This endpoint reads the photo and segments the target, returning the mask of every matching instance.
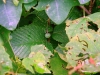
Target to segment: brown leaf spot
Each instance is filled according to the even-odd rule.
[[[49,3],[46,7],[46,9],[47,11],[50,6]]]

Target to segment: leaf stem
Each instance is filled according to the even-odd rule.
[[[81,10],[82,8],[88,15],[92,14],[83,6],[80,6]]]

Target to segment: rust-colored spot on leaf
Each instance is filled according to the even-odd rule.
[[[73,49],[73,47],[68,47],[68,51],[69,50]]]
[[[49,3],[46,7],[46,9],[47,11],[50,6]]]
[[[91,56],[89,59],[89,63],[93,65],[96,65],[95,61]]]

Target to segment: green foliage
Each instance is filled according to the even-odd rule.
[[[8,72],[13,68],[12,65],[12,63],[10,59],[8,54],[6,53],[5,49],[1,44],[0,46],[0,75],[3,75]]]
[[[71,1],[67,0],[62,1],[58,0],[48,0],[50,1],[46,0],[40,0],[39,5],[35,8],[40,11],[41,10],[45,10],[50,19],[56,23],[56,24],[60,24],[61,23],[65,20],[67,16],[70,11],[70,9],[74,6],[79,5],[78,1],[69,0]],[[67,5],[67,3],[68,3],[68,4]],[[65,9],[65,7],[66,7],[66,8]]]
[[[0,16],[0,24],[4,27],[10,30],[14,30],[16,27],[20,19],[22,11],[22,5],[20,2],[19,5],[17,7],[13,4],[12,0],[7,1],[9,0],[7,0],[5,5],[2,0],[0,0],[0,12],[2,16]]]
[[[32,67],[33,63],[32,62],[34,61],[29,58],[24,58],[26,59],[23,59],[22,63],[25,68],[34,74],[34,71]]]
[[[51,20],[55,22],[56,24],[60,24],[65,20],[68,15],[68,13],[69,13],[71,8],[74,6],[79,5],[78,1],[68,0],[61,1],[59,0],[50,0],[52,1],[48,3],[50,4],[48,4],[46,9],[45,9],[47,14]],[[65,7],[66,7],[66,8],[65,9]]]
[[[95,75],[100,72],[100,20],[100,8],[100,0],[1,0],[0,3],[0,33],[0,75],[82,75]]]
[[[68,38],[65,31],[65,26],[67,25],[64,24],[63,24],[56,26],[54,29],[53,36],[52,34],[53,39],[54,39],[59,42],[66,43],[67,43],[69,39]]]
[[[29,57],[24,59],[23,59],[22,63],[25,66],[25,68],[32,72],[32,73],[34,73],[34,71],[33,69],[32,66],[34,66],[35,71],[39,73],[50,73],[50,71],[48,70],[48,68],[46,67],[46,63],[48,62],[49,59],[51,54],[52,55],[52,53],[49,52],[45,47],[45,46],[42,45],[36,45],[36,46],[34,46],[31,48],[31,53],[30,53]],[[27,64],[29,64],[27,65]],[[29,65],[29,66],[28,66]]]
[[[35,22],[37,23],[32,23],[31,25],[23,27],[19,29],[14,32],[13,32],[11,36],[12,36],[11,43],[11,44],[13,48],[14,53],[18,56],[18,57],[23,58],[29,55],[31,46],[38,44],[43,44],[47,45],[49,43],[46,41],[45,34],[45,27],[44,23],[39,22],[41,23],[39,23]]]
[[[0,45],[3,45],[4,46],[6,51],[9,55],[11,58],[15,59],[15,57],[10,44],[10,31],[0,26],[0,34],[1,32],[0,37]]]
[[[53,71],[53,75],[66,75],[68,73],[65,68],[67,64],[62,60],[60,58],[56,52],[55,55],[50,61],[51,70]]]
[[[34,0],[34,1],[27,3],[24,4],[26,10],[28,11],[34,6],[37,4],[37,0]]]
[[[35,0],[23,0],[24,3],[29,3]]]

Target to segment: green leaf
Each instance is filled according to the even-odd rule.
[[[66,50],[65,45],[63,44],[59,45],[58,45],[55,50],[56,50],[60,58],[66,62],[67,62],[66,55],[64,51]]]
[[[51,69],[53,73],[53,75],[67,75],[68,73],[68,72],[65,68],[67,64],[65,64],[67,63],[60,59],[60,58],[57,53],[56,53],[54,57],[50,59],[50,63]]]
[[[29,3],[35,0],[24,0],[24,3]]]
[[[65,27],[66,25],[65,24],[61,24],[61,25],[55,27],[54,29],[53,36],[52,34],[53,39],[59,42],[63,43],[67,43],[69,40],[66,34]]]
[[[76,7],[73,7],[70,12],[67,18],[67,19],[72,20],[74,20],[80,17],[82,17],[83,13],[82,15],[82,11],[78,11],[80,10]]]
[[[57,24],[61,24],[67,17],[70,11],[73,6],[79,5],[79,2],[76,0],[77,1],[69,0],[62,0],[64,1],[60,0],[49,0],[51,1],[47,4],[45,5],[47,5],[46,8],[46,12],[50,19]]]
[[[5,73],[9,72],[12,68],[12,63],[10,59],[8,54],[6,53],[5,49],[1,44],[0,46],[0,75],[5,75]]]
[[[26,10],[28,11],[34,6],[37,4],[37,1],[35,0],[29,3],[25,3],[24,5]]]
[[[28,26],[22,27],[21,28],[16,30],[16,31],[13,32],[11,36],[12,36],[11,42],[12,48],[13,46],[13,50],[15,54],[15,55],[21,58],[23,58],[27,56],[28,56],[31,51],[30,48],[31,50],[31,46],[33,46],[37,44],[40,45],[38,44],[42,44],[46,45],[48,49],[52,51],[54,49],[50,46],[49,48],[48,45],[51,45],[49,44],[48,44],[47,39],[45,37],[46,26],[45,23],[39,22],[41,21],[36,19],[35,19],[33,24],[32,22],[32,24]]]
[[[6,51],[10,56],[10,57],[14,59],[15,57],[12,49],[10,43],[10,31],[0,26],[0,34],[1,32],[0,37],[0,45],[3,45],[4,46]]]
[[[0,0],[0,12],[1,14],[0,15],[3,15],[1,16],[0,17],[0,24],[4,27],[10,30],[14,30],[16,27],[20,19],[20,18],[22,11],[22,4],[21,3],[17,6],[14,5],[12,0],[7,0],[5,5],[2,0]]]
[[[42,11],[34,11],[33,14],[34,14],[39,18],[40,18],[42,22],[46,22],[47,24],[47,21],[49,18],[45,12],[44,10]],[[49,26],[48,28],[50,28]]]
[[[45,10],[47,5],[52,1],[50,0],[41,0],[37,3],[39,4],[34,8],[39,11]]]
[[[77,0],[81,3],[79,4],[84,4],[90,1],[91,0]]]
[[[45,42],[44,44],[47,48],[48,49],[52,52],[54,51],[52,44],[48,42]]]
[[[29,58],[24,58],[22,62],[23,66],[28,70],[33,73],[34,73],[34,71],[32,67],[33,63],[33,62],[34,61]]]
[[[42,26],[44,25],[39,24],[41,25],[31,24],[31,25],[23,27],[22,26],[19,30],[18,28],[15,32],[13,32],[11,36],[12,36],[11,43],[11,44],[13,48],[13,50],[15,54],[16,55],[21,58],[23,58],[27,56],[28,56],[29,52],[30,54],[30,49],[32,45],[39,44],[45,43],[43,42],[47,40],[46,39],[44,35],[45,35],[44,31]]]

